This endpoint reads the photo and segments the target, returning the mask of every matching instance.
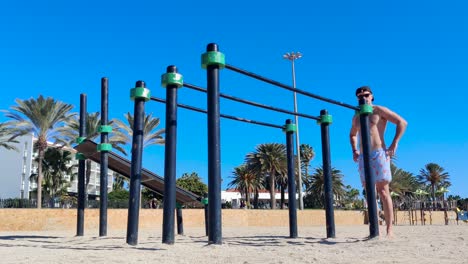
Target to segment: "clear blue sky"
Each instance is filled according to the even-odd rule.
[[[468,19],[466,12],[468,5],[465,1],[452,1],[443,5],[440,1],[393,1],[384,4],[379,1],[327,1],[323,4],[312,1],[277,2],[240,0],[227,2],[175,1],[3,1],[0,5],[0,81],[3,93],[0,99],[0,109],[8,109],[16,98],[27,99],[42,94],[75,105],[74,111],[79,112],[79,93],[87,93],[90,112],[100,111],[100,77],[110,77],[110,118],[123,118],[123,114],[134,109],[128,93],[137,80],[144,80],[154,96],[165,98],[165,91],[160,85],[160,77],[169,65],[176,65],[186,82],[206,87],[206,72],[201,68],[200,57],[209,42],[217,42],[228,63],[287,84],[291,84],[291,64],[281,57],[285,52],[300,51],[305,56],[296,63],[297,88],[355,105],[354,89],[367,84],[373,88],[377,104],[385,105],[403,116],[410,124],[399,146],[397,166],[417,175],[426,163],[436,162],[446,169],[453,184],[450,193],[468,197],[468,134],[466,101],[468,84]],[[261,143],[284,142],[285,135],[278,130],[222,119],[221,136],[223,190],[230,179],[232,169],[243,162],[245,155]],[[298,96],[299,112],[316,115],[325,108],[335,117],[331,129],[332,165],[343,172],[345,183],[360,189],[359,179],[349,144],[348,135],[353,111]],[[177,174],[194,171],[207,178],[207,141],[206,116],[179,108],[177,163]],[[291,92],[223,70],[221,74],[221,92],[266,104],[289,109],[293,109],[293,96]],[[221,112],[238,116],[282,125],[289,116],[221,100]],[[320,128],[314,121],[300,118],[300,141],[314,146],[317,155],[311,167],[321,164]],[[164,147],[154,146],[145,150],[144,166],[163,176]],[[206,109],[206,95],[184,88],[179,90],[179,102]],[[164,105],[150,101],[145,109],[160,118],[164,127]],[[387,132],[389,141],[395,129],[391,126]]]

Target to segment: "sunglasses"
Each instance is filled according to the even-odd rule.
[[[357,96],[358,98],[363,97],[368,98],[371,94],[372,93],[368,93],[364,94]]]

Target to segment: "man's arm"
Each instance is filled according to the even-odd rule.
[[[407,121],[397,114],[389,109],[385,107],[379,106],[380,113],[381,117],[382,117],[386,119],[390,122],[396,125],[396,132],[392,142],[390,146],[388,147],[387,152],[388,155],[393,156],[395,155],[398,145],[399,141],[404,133],[406,129],[407,125]]]
[[[360,153],[358,148],[357,145],[358,141],[357,139],[357,135],[359,131],[357,115],[355,115],[352,120],[352,126],[350,132],[350,143],[352,148],[353,156],[353,160],[357,162]]]

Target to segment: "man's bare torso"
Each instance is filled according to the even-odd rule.
[[[369,117],[369,125],[370,135],[371,151],[378,149],[386,149],[384,138],[384,134],[386,129],[387,124],[387,120],[381,116],[380,112],[382,111],[379,106],[373,105],[373,113]],[[357,127],[360,131],[360,122],[359,115],[356,115],[353,119]],[[362,144],[360,144],[361,149],[362,151]]]

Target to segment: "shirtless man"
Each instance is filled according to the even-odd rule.
[[[375,178],[376,186],[376,190],[382,201],[387,229],[387,236],[393,236],[392,224],[393,214],[393,207],[389,189],[389,184],[392,178],[390,167],[390,158],[395,155],[400,140],[407,126],[407,122],[397,114],[386,107],[373,105],[374,97],[370,87],[364,86],[357,89],[355,93],[358,99],[362,97],[365,99],[366,103],[372,106],[374,112],[369,116],[370,136],[370,144],[371,148],[370,157],[370,165],[372,173]],[[360,130],[360,120],[359,115],[355,115],[352,121],[352,125],[350,133],[350,141],[353,153],[353,160],[359,164],[359,171],[362,184],[365,188],[365,179],[363,159],[361,152],[362,145],[358,146],[358,134]],[[388,121],[396,125],[396,133],[388,149],[384,140],[384,134]]]

